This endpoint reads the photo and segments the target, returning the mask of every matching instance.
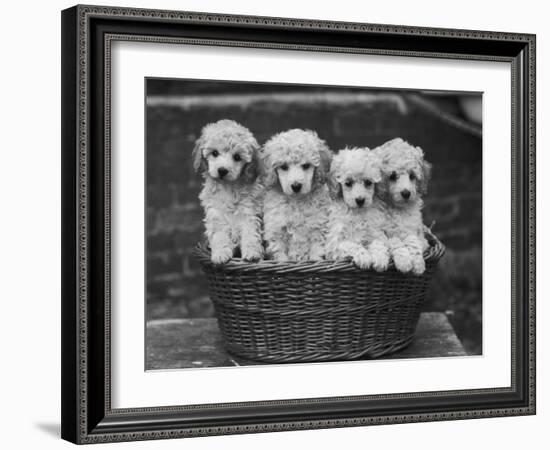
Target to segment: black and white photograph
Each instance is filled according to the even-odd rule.
[[[331,427],[335,437],[328,447],[351,441],[358,428],[374,426],[357,440],[361,445],[431,447],[525,446],[525,433],[508,427],[536,414],[536,190],[536,27],[525,20],[486,22],[492,12],[480,4],[461,15],[462,5],[440,23],[429,18],[440,11],[433,2],[429,10],[405,2],[385,17],[374,4],[361,14],[343,17],[336,10],[323,14],[324,4],[282,17],[257,4],[252,14],[231,14],[226,8],[160,9],[75,5],[61,12],[61,313],[56,322],[40,317],[52,331],[61,328],[61,357],[55,360],[61,376],[61,438],[76,444],[210,437],[223,444],[237,434],[249,435],[252,446],[302,448],[318,430]],[[19,329],[10,333],[10,342],[22,336],[28,313],[7,316]],[[26,277],[19,289],[38,284],[26,260]],[[35,367],[42,367],[42,352],[23,352]],[[406,423],[404,439],[394,439]],[[292,440],[295,433],[305,435],[301,443]],[[24,238],[28,243],[40,228]]]
[[[145,370],[156,370],[384,359],[464,357],[483,355],[482,240],[482,111],[482,92],[394,89],[380,88],[186,79],[145,78],[146,137],[146,225]]]

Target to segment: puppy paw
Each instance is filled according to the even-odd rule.
[[[390,261],[389,256],[386,252],[385,254],[373,255],[372,268],[378,272],[382,272],[387,270]]]
[[[311,261],[320,261],[324,259],[324,253],[322,250],[318,250],[318,251],[313,250],[310,252],[309,259]]]
[[[228,262],[233,256],[233,249],[228,247],[223,247],[221,248],[214,249],[212,250],[211,259],[212,263],[217,264],[222,264]]]
[[[353,255],[352,260],[355,265],[361,269],[365,270],[370,268],[372,266],[373,262],[372,256],[365,250],[363,250],[357,253],[358,254]]]
[[[419,257],[412,258],[412,272],[416,275],[422,275],[425,271],[425,262],[422,256],[417,256]]]
[[[242,257],[245,261],[257,261],[261,259],[263,255],[262,252],[261,248],[252,247],[252,246],[250,247],[244,247],[241,249]]]
[[[413,268],[412,258],[408,254],[396,253],[393,258],[396,269],[401,272],[406,273],[410,272]]]
[[[286,253],[282,252],[275,252],[277,253],[273,253],[271,259],[276,260],[274,261],[286,262],[290,260],[289,256]]]

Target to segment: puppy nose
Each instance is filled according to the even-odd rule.
[[[291,186],[292,190],[296,193],[297,193],[301,190],[302,184],[300,183],[293,183]]]
[[[401,194],[404,199],[407,200],[409,199],[411,194],[410,191],[405,189],[406,190],[401,191]]]
[[[227,176],[228,170],[225,168],[218,168],[218,173],[221,178],[223,178],[226,174]]]
[[[363,198],[356,198],[355,200],[356,204],[360,207],[364,205],[365,201],[365,199]]]

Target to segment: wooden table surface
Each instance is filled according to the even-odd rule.
[[[261,364],[265,364],[239,358],[226,352],[223,343],[216,319],[180,319],[152,320],[147,323],[146,334],[146,370],[237,366]],[[466,353],[444,313],[421,313],[414,341],[408,347],[396,353],[379,358],[386,359],[419,358],[432,357],[465,356]]]

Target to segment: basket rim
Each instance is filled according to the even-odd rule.
[[[194,250],[194,255],[202,265],[216,269],[222,269],[225,271],[241,271],[245,272],[249,271],[276,272],[280,274],[292,272],[293,273],[346,272],[375,272],[373,268],[366,271],[357,267],[351,261],[345,260],[298,261],[277,261],[273,260],[247,261],[240,258],[233,258],[224,264],[216,265],[211,262],[211,253],[206,243],[198,243]],[[436,262],[445,254],[445,246],[426,226],[425,233],[431,243],[430,247],[424,252],[424,258],[427,263]],[[388,271],[395,267],[392,261],[388,267]]]

